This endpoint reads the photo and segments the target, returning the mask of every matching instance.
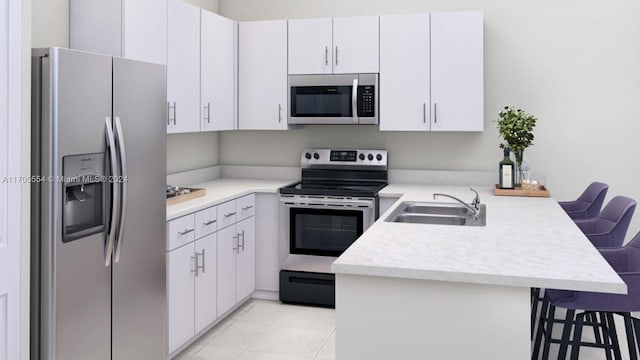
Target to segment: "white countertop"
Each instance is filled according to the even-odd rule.
[[[206,194],[204,196],[166,207],[166,220],[171,220],[212,206],[227,201],[252,193],[258,192],[267,193],[277,193],[277,189],[294,181],[288,180],[274,180],[252,179],[240,179],[222,178],[203,183],[191,185],[188,187],[206,189]]]
[[[433,201],[433,193],[438,192],[452,195],[469,202],[474,196],[468,187],[450,186],[392,184],[382,190],[380,196],[402,195],[398,202],[384,214],[344,253],[332,264],[332,271],[338,274],[349,274],[504,285],[618,293],[626,293],[626,285],[560,207],[553,198],[534,198],[494,196],[492,187],[475,187],[486,207],[486,227],[474,227],[396,223],[383,221],[401,201]],[[454,201],[441,197],[437,202]]]

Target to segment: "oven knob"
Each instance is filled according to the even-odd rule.
[[[370,154],[368,156],[368,160],[372,161],[374,157],[372,156],[374,155]]]
[[[376,157],[377,160],[380,161],[382,160],[382,155],[381,154],[377,154]]]
[[[314,153],[313,156],[314,159],[318,160],[320,156],[319,155],[318,153]]]
[[[311,154],[307,152],[306,154],[305,152],[305,158],[307,159],[311,159]]]
[[[365,156],[362,152],[360,155],[359,153],[359,159],[361,160],[365,160]]]

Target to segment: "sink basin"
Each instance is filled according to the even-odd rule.
[[[480,204],[480,212],[478,217],[474,217],[471,211],[462,205],[451,203],[421,202],[403,202],[384,220],[388,222],[443,225],[466,226],[486,226],[486,204]]]

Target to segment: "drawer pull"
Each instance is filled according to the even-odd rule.
[[[243,212],[244,211],[248,210],[254,207],[253,206],[253,205],[248,205],[250,206],[242,207]]]
[[[225,214],[224,217],[226,218],[230,217],[237,214],[235,213],[237,212],[230,212],[232,213]]]
[[[214,223],[216,223],[216,220],[210,220],[202,223],[204,224],[202,225],[208,226]]]
[[[187,229],[182,232],[179,232],[179,235],[185,235],[189,233],[194,231],[194,229]]]

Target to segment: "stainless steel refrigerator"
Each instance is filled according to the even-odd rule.
[[[166,75],[165,66],[60,48],[32,50],[32,298],[31,359],[52,360],[142,360],[166,358],[165,224],[166,144]]]

